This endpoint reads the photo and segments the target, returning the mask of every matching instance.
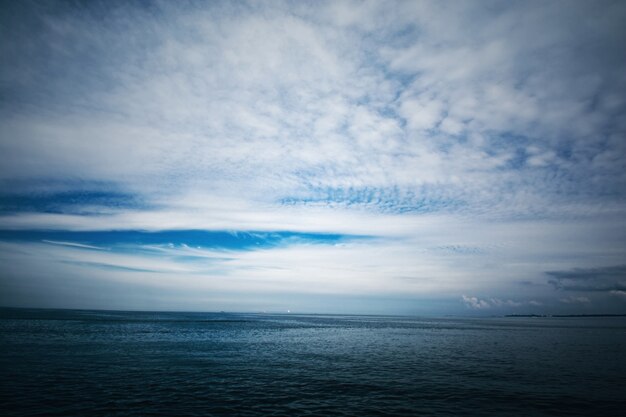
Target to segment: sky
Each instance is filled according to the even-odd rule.
[[[150,310],[457,315],[626,313],[626,3],[622,1],[210,1],[23,1],[0,4],[0,306]]]

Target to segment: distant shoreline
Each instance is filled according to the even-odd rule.
[[[505,315],[505,317],[544,317],[542,318],[549,317],[555,317],[559,318],[570,317],[580,318],[585,317],[626,317],[626,314],[552,314],[548,315],[530,314],[512,314],[508,315]]]

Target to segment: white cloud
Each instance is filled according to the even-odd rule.
[[[471,297],[464,295],[462,297],[463,302],[470,308],[477,309],[482,309],[491,307],[491,306],[487,301],[480,299],[476,297]]]
[[[102,250],[106,250],[106,248],[98,247],[99,246],[88,245],[72,242],[55,241],[49,240],[45,240],[45,239],[41,242],[57,245],[74,247],[88,249]]]
[[[481,310],[481,309],[502,308],[517,308],[527,306],[537,307],[543,305],[542,303],[535,300],[523,301],[516,301],[509,299],[491,298],[483,299],[473,296],[462,295],[462,300],[467,308]]]

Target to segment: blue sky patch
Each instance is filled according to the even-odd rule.
[[[158,245],[187,246],[195,248],[202,248],[244,250],[259,248],[277,247],[282,245],[299,244],[333,244],[368,238],[364,236],[289,232],[246,232],[186,230],[148,232],[144,231],[40,231],[33,230],[16,231],[0,230],[0,240],[12,242],[46,242],[55,244],[72,243],[95,247]]]

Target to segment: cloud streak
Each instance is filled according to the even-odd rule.
[[[42,242],[55,245],[68,246],[81,248],[99,250],[106,250],[106,248],[99,247],[90,245],[80,244],[81,243],[67,242],[55,241],[47,240],[43,239]]]
[[[626,290],[626,265],[613,266],[600,268],[579,268],[567,271],[551,271],[546,273],[551,277],[550,283],[557,289],[571,291],[622,291]]]

